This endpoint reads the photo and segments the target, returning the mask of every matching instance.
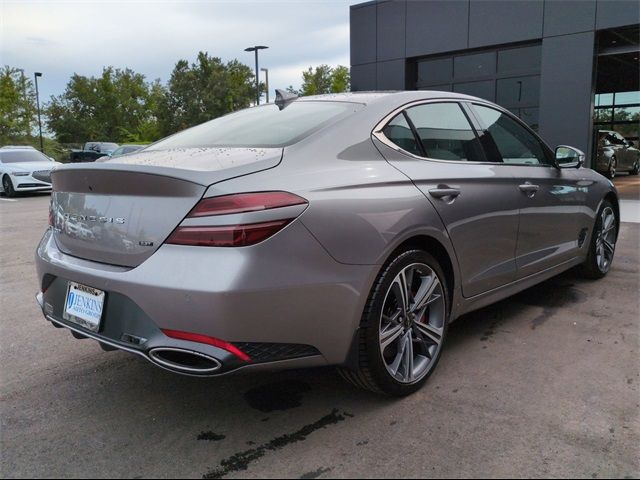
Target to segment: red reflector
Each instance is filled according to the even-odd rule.
[[[275,221],[243,225],[217,226],[182,226],[177,228],[169,237],[166,242],[170,244],[196,246],[229,247],[237,247],[254,245],[270,237],[287,225],[292,220],[288,219]]]
[[[236,214],[304,204],[308,202],[303,198],[288,192],[277,191],[270,192],[243,193],[203,199],[197,204],[189,214],[188,217],[198,217],[216,215]]]
[[[247,362],[251,360],[250,357],[232,344],[216,338],[204,335],[166,329],[160,330],[167,336],[171,338],[210,345],[228,351],[243,361]]]

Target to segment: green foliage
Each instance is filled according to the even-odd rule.
[[[301,95],[317,95],[331,93],[339,93],[349,91],[350,87],[350,73],[348,67],[340,65],[334,68],[325,64],[315,67],[317,68],[309,67],[307,71],[302,72],[303,79],[303,83],[299,93]],[[296,93],[291,86],[289,90]]]
[[[5,66],[0,72],[0,144],[6,144],[19,137],[31,137],[33,129],[37,121],[36,115],[37,111],[35,92],[32,82],[18,69]]]
[[[145,81],[144,76],[129,69],[122,70],[107,66],[98,78],[74,74],[68,84],[64,93],[58,97],[53,96],[46,108],[47,123],[50,130],[55,132],[57,140],[64,143],[82,143],[86,141],[107,141],[124,142],[131,136],[138,138],[144,132],[149,132],[148,123],[155,122],[155,113],[150,109],[153,104],[150,100],[158,88],[158,83],[150,84]]]
[[[331,76],[331,93],[338,93],[350,91],[350,71],[348,67],[339,65],[333,69]]]
[[[111,141],[119,143],[148,143],[187,128],[253,104],[256,96],[255,76],[251,68],[235,60],[225,62],[204,52],[199,52],[195,62],[191,63],[184,59],[177,62],[166,85],[157,80],[150,82],[143,76],[130,69],[104,68],[100,77],[90,77],[74,74],[61,95],[53,96],[43,108],[43,116],[49,131],[55,134],[55,139],[45,139],[45,152],[56,158],[65,158],[67,151],[62,145],[80,146],[86,141]],[[39,147],[39,139],[34,135],[37,125],[35,94],[32,82],[17,69],[6,66],[0,72],[0,144],[28,144]],[[290,86],[287,91],[301,95],[312,95],[348,91],[350,87],[349,69],[344,66],[331,67],[326,64],[302,72],[303,84],[299,91]],[[261,83],[258,87],[262,93],[265,87]]]
[[[188,60],[181,60],[176,63],[167,86],[165,99],[160,108],[160,128],[163,134],[169,134],[204,122],[233,111],[248,107],[255,98],[254,74],[250,68],[236,60],[224,64],[219,57],[211,57],[205,52],[199,52],[196,62],[189,65]]]

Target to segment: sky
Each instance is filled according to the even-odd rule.
[[[35,71],[44,73],[39,80],[40,99],[47,101],[51,95],[60,95],[72,74],[99,76],[104,66],[127,67],[145,75],[148,81],[158,78],[165,84],[177,60],[185,59],[192,63],[201,49],[226,61],[236,58],[254,69],[254,55],[243,49],[253,45],[268,45],[269,49],[260,51],[260,68],[269,68],[269,83],[273,102],[274,88],[299,87],[302,81],[301,72],[309,67],[325,63],[331,65],[349,65],[349,4],[361,3],[357,0],[173,0],[0,0],[0,64],[23,69],[32,78]]]

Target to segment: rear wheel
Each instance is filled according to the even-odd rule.
[[[598,213],[595,223],[588,254],[586,259],[582,266],[582,272],[587,278],[598,279],[604,277],[610,270],[615,251],[615,246],[617,238],[617,226],[618,224],[615,211],[611,202],[605,200]]]
[[[2,179],[2,183],[4,192],[6,196],[10,198],[15,196],[15,191],[11,180],[9,176],[5,174]]]
[[[637,159],[634,164],[632,170],[630,171],[630,175],[638,175],[638,174],[640,171],[640,159]]]
[[[423,385],[436,366],[440,356],[446,335],[448,316],[448,293],[443,272],[437,261],[425,251],[409,250],[400,254],[392,260],[380,274],[369,297],[362,318],[359,342],[359,363],[356,370],[341,369],[342,376],[359,387],[393,396],[403,396],[413,393]]]

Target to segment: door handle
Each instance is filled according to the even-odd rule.
[[[437,188],[431,189],[430,188],[429,193],[432,197],[438,198],[451,197],[457,197],[461,193],[459,189],[446,187],[441,188]]]
[[[532,197],[536,194],[539,189],[538,185],[531,184],[530,182],[525,182],[524,184],[520,185],[519,184],[519,189],[530,197]]]

